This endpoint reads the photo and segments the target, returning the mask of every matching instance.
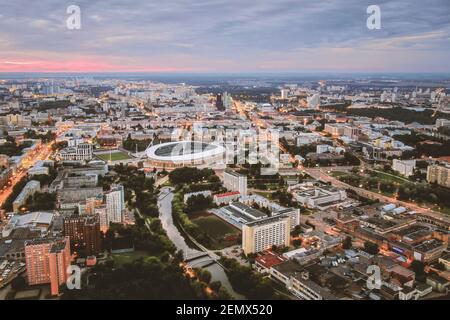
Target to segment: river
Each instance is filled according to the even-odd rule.
[[[174,224],[172,214],[172,202],[174,195],[168,187],[162,188],[158,198],[159,216],[161,223],[169,238],[179,250],[183,251],[185,258],[197,255],[201,255],[202,251],[189,247],[184,238]],[[211,264],[211,260],[208,256],[204,256],[189,262],[189,265],[194,266],[199,266],[208,265],[205,269],[209,271],[211,274],[212,281],[220,281],[224,287],[234,299],[238,299],[241,300],[246,298],[234,291],[225,272],[221,266],[215,262]]]

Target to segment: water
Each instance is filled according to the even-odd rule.
[[[203,252],[196,249],[190,248],[176,226],[173,224],[172,209],[172,202],[174,195],[169,188],[163,188],[158,199],[158,203],[161,223],[169,238],[179,250],[183,251],[185,258],[202,254]],[[223,287],[227,289],[231,296],[236,299],[245,299],[245,297],[239,294],[234,291],[225,272],[221,266],[215,262],[211,264],[212,260],[208,255],[189,261],[189,265],[193,267],[201,267],[210,264],[210,265],[204,268],[211,273],[211,281],[220,281]]]

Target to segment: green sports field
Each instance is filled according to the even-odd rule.
[[[126,160],[131,158],[125,153],[120,151],[116,151],[111,153],[97,154],[96,156],[100,159],[104,161],[109,161],[109,160],[113,161]]]
[[[236,235],[240,234],[240,230],[232,226],[226,222],[214,215],[210,215],[208,216],[203,216],[193,219],[192,221],[199,226],[201,230],[205,231],[212,241],[212,243],[204,244],[210,249],[218,250],[236,243],[224,240],[225,235]]]

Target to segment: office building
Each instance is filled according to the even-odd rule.
[[[59,156],[62,161],[87,161],[92,159],[93,155],[93,145],[86,143],[81,143],[73,147],[68,147],[60,151]]]
[[[336,205],[343,201],[347,199],[347,194],[345,190],[327,186],[318,187],[316,186],[309,187],[307,186],[303,186],[297,187],[295,186],[287,189],[292,193],[294,199],[303,205],[309,208],[314,208],[325,209],[331,206]]]

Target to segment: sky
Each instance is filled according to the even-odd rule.
[[[269,72],[450,72],[450,0],[222,0],[95,0],[83,1],[47,0],[32,1],[18,0],[0,0],[0,72]],[[65,24],[69,16],[66,12],[69,5],[78,5],[81,10],[81,30],[69,30]],[[369,30],[365,22],[369,16],[366,11],[369,5],[379,5],[381,12],[381,29]]]

